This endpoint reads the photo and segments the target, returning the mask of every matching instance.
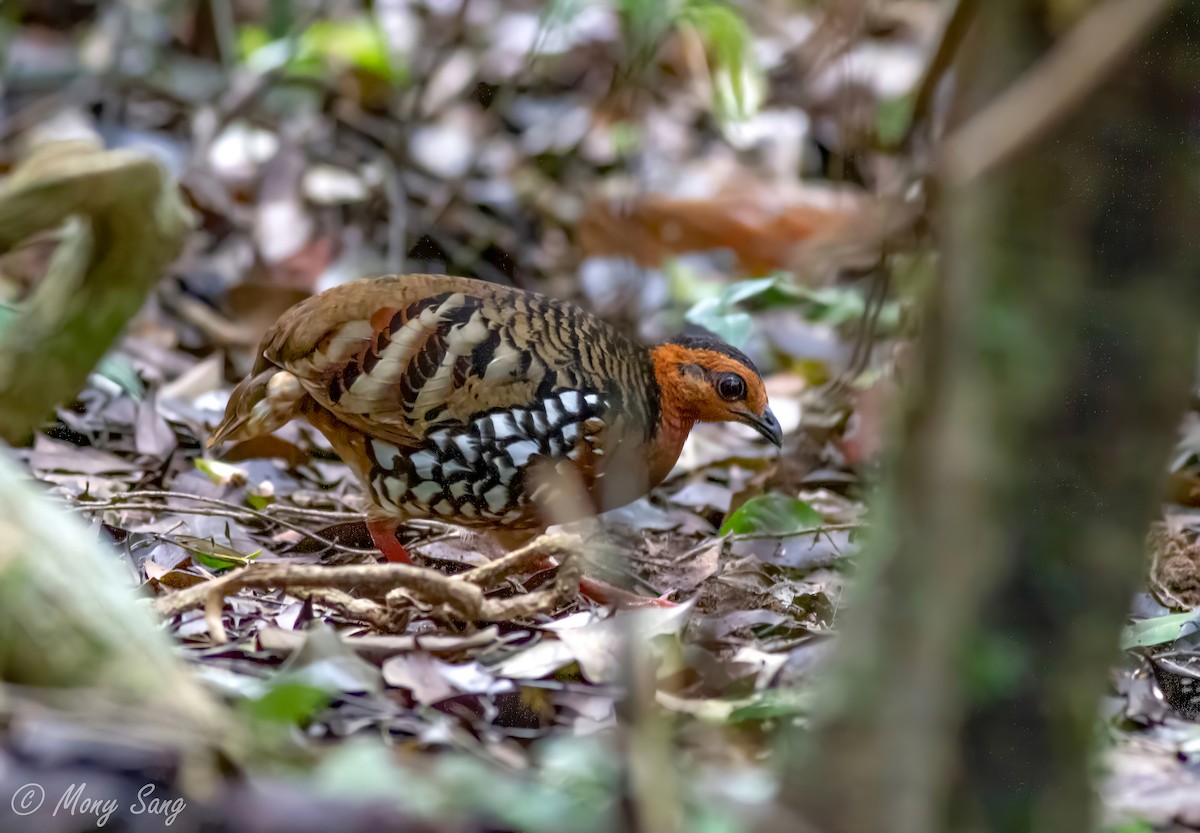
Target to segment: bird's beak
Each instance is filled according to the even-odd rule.
[[[744,423],[752,427],[765,438],[777,447],[781,447],[783,438],[782,429],[777,419],[768,406],[760,416],[747,411],[741,415]]]

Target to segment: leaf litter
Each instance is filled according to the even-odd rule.
[[[346,279],[397,270],[471,273],[576,300],[647,340],[696,323],[741,343],[762,361],[773,405],[790,438],[782,458],[738,429],[699,425],[669,480],[650,497],[578,529],[591,572],[644,593],[673,592],[681,608],[608,613],[575,596],[552,609],[493,623],[460,620],[419,601],[382,620],[354,593],[241,589],[219,608],[173,613],[165,625],[206,684],[232,698],[263,727],[297,729],[315,760],[316,791],[401,800],[435,818],[461,818],[469,807],[523,830],[557,830],[568,815],[583,829],[613,829],[623,751],[619,721],[642,690],[679,724],[679,741],[697,758],[697,782],[739,807],[769,800],[770,728],[808,718],[811,682],[834,637],[846,579],[857,560],[864,480],[883,445],[883,414],[897,387],[890,375],[857,377],[848,403],[828,401],[823,383],[852,367],[857,325],[871,309],[861,276],[918,222],[923,206],[885,184],[903,180],[912,161],[857,143],[902,112],[941,24],[942,4],[921,2],[881,11],[846,38],[830,40],[821,8],[753,9],[746,29],[731,7],[691,2],[688,24],[665,32],[652,62],[640,66],[608,6],[540,15],[517,4],[377,3],[376,16],[291,24],[294,37],[244,24],[234,43],[210,44],[191,7],[177,11],[176,29],[124,33],[159,64],[152,84],[113,66],[123,113],[114,141],[171,159],[201,222],[184,256],[80,393],[18,457],[47,493],[90,520],[149,597],[203,587],[244,566],[374,564],[357,483],[318,433],[299,423],[209,458],[201,447],[264,329],[296,300]],[[1200,826],[1193,761],[1200,748],[1195,712],[1195,516],[1177,515],[1150,581],[1156,591],[1125,636],[1130,660],[1114,672],[1107,804],[1114,815]],[[410,524],[404,544],[448,575],[486,564],[469,537],[439,525]],[[16,29],[18,67],[69,66],[78,58],[67,34]],[[54,241],[0,262],[0,301],[22,296],[53,251]],[[1195,430],[1188,431],[1174,465],[1173,497],[1194,506]],[[653,77],[657,93],[610,97],[594,78],[612,72]],[[549,577],[521,572],[486,588],[489,601],[538,590]],[[15,74],[14,125],[40,97]],[[904,315],[893,305],[877,316],[889,337]],[[839,103],[853,93],[879,105],[849,109]],[[223,64],[194,56],[233,48]],[[693,128],[716,113],[711,132]]]

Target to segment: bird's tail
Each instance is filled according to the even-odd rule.
[[[223,420],[216,426],[206,445],[210,448],[229,440],[246,440],[273,432],[297,415],[299,406],[306,394],[298,378],[291,373],[276,367],[270,367],[243,380],[234,390],[229,400]]]

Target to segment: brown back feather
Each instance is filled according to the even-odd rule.
[[[472,417],[487,410],[526,405],[541,391],[563,388],[588,388],[613,392],[624,401],[629,417],[649,436],[656,416],[653,373],[647,349],[576,306],[533,293],[466,278],[428,275],[405,275],[364,280],[342,285],[301,302],[284,314],[263,342],[263,359],[294,374],[311,397],[339,419],[366,432],[404,444],[418,444],[433,427],[470,422]]]

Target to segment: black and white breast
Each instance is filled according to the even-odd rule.
[[[528,407],[490,410],[474,416],[468,423],[438,428],[430,433],[422,447],[404,450],[375,437],[367,443],[371,463],[369,484],[378,505],[399,517],[440,519],[463,525],[493,526],[499,523],[515,528],[540,524],[538,509],[544,482],[534,483],[530,473],[536,466],[570,464],[590,483],[609,450],[605,444],[612,438],[608,419],[614,412],[609,398],[597,391],[557,390]]]

